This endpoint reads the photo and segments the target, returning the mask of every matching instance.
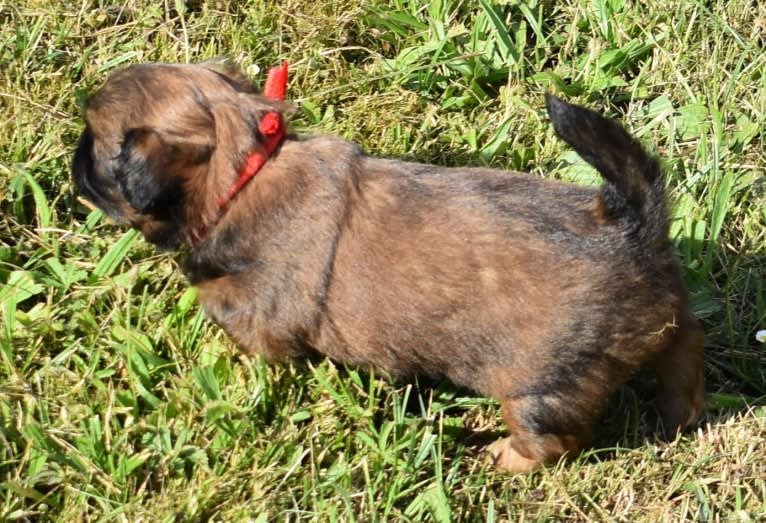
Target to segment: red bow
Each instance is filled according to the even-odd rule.
[[[280,66],[270,69],[263,90],[263,95],[279,100],[284,100],[286,95],[287,80],[288,74],[288,62],[285,62]]]

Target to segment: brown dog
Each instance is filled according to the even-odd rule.
[[[207,313],[244,349],[277,361],[315,351],[346,363],[383,368],[393,374],[442,376],[500,401],[510,434],[490,450],[499,468],[522,472],[583,447],[610,394],[641,367],[652,367],[658,375],[659,408],[666,431],[671,435],[693,423],[703,408],[702,331],[689,309],[686,291],[669,243],[661,167],[618,124],[549,95],[548,111],[558,134],[607,180],[601,188],[575,186],[514,173],[479,168],[457,169],[369,157],[355,145],[334,137],[286,137],[257,175],[223,207],[219,204],[235,182],[248,154],[263,149],[264,138],[257,125],[268,112],[282,112],[281,104],[258,94],[238,71],[213,64],[175,65],[134,65],[113,75],[89,100],[85,114],[87,124],[74,158],[73,175],[80,192],[115,219],[139,228],[149,241],[168,248],[193,239],[187,273]]]

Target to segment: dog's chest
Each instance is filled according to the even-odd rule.
[[[269,360],[275,361],[302,356],[306,353],[307,324],[311,314],[311,306],[298,300],[289,299],[290,290],[275,286],[264,285],[259,287],[257,279],[245,277],[229,276],[198,283],[199,299],[207,315],[227,333],[244,352],[262,354]]]

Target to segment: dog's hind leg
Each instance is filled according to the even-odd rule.
[[[690,318],[680,326],[678,332],[665,349],[657,355],[652,365],[657,377],[658,386],[657,403],[666,436],[671,438],[694,423],[704,410],[704,387],[703,364],[704,336],[697,319]]]
[[[526,415],[533,410],[535,415],[546,415],[540,411],[540,405],[535,406],[530,402],[535,402],[538,398],[526,397],[519,400],[505,400],[501,405],[503,415],[511,435],[492,444],[488,450],[490,462],[498,469],[516,473],[528,472],[541,465],[555,463],[562,455],[579,451],[590,439],[591,428],[589,423],[580,424],[575,431],[561,431],[575,433],[563,433],[545,432],[525,421]]]

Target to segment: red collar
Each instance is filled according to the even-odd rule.
[[[218,203],[218,216],[213,223],[219,220],[226,211],[230,203],[236,195],[258,172],[285,138],[286,134],[286,127],[281,114],[277,112],[269,112],[264,115],[259,124],[259,131],[263,141],[261,150],[250,153],[246,158],[238,178],[225,195]],[[285,100],[288,70],[288,63],[284,62],[281,66],[270,69],[263,91],[263,95],[274,99]],[[203,239],[212,223],[204,223],[190,232],[190,240],[193,247],[197,246]]]

